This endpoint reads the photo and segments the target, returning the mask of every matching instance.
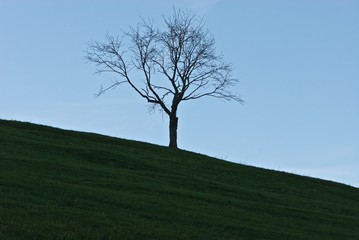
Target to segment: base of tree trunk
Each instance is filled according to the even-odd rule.
[[[177,143],[177,133],[178,121],[178,117],[174,116],[170,116],[169,129],[169,139],[170,137],[169,147],[174,148],[178,148]]]

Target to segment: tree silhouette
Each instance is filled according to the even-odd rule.
[[[173,15],[169,17],[164,17],[164,28],[154,27],[153,21],[142,18],[136,27],[123,34],[120,38],[107,34],[104,42],[91,41],[86,52],[86,60],[97,65],[97,73],[109,72],[117,74],[120,78],[105,88],[101,87],[98,96],[119,85],[127,84],[151,105],[152,110],[160,109],[169,117],[169,146],[177,148],[178,109],[181,102],[198,99],[204,97],[212,97],[227,101],[233,100],[242,103],[242,99],[228,89],[237,83],[237,79],[231,77],[232,69],[231,64],[224,61],[222,55],[216,53],[214,38],[204,26],[203,19],[189,10],[174,10]],[[143,76],[139,78],[139,73]]]

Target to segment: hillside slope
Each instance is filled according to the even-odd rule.
[[[359,189],[331,182],[235,164],[193,153],[137,142],[113,138],[94,134],[69,131],[26,123],[0,120],[0,239],[244,239],[287,239],[318,240],[359,239]]]

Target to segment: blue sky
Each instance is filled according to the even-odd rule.
[[[217,49],[235,66],[234,76],[240,80],[234,91],[239,92],[246,104],[226,103],[209,98],[185,103],[179,108],[179,147],[188,150],[236,162],[342,182],[359,187],[359,1],[351,0],[261,0],[216,0],[90,1],[0,0],[0,118],[33,122],[69,129],[94,132],[129,139],[144,141],[162,145],[168,145],[168,125],[166,116],[148,113],[147,104],[127,87],[118,88],[98,98],[94,96],[101,84],[110,83],[116,75],[94,75],[95,67],[84,62],[84,53],[90,40],[102,40],[107,32],[116,35],[136,24],[140,16],[153,18],[155,23],[162,24],[162,15],[171,15],[173,7],[190,9],[205,17],[206,26],[215,36]]]

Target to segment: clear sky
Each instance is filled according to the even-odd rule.
[[[162,15],[171,15],[173,7],[190,9],[205,17],[206,26],[214,35],[218,51],[223,53],[226,60],[231,61],[235,67],[234,76],[240,80],[234,92],[239,92],[246,104],[226,103],[209,98],[185,103],[179,108],[179,147],[188,150],[240,163],[284,171],[342,182],[359,187],[359,1],[355,0],[182,0],[155,0],[151,1],[127,0],[110,1],[66,0],[57,1],[39,0],[0,0],[0,118],[32,122],[69,129],[93,132],[163,145],[168,145],[168,127],[167,118],[158,114],[148,114],[147,104],[127,87],[120,87],[98,98],[94,96],[98,91],[101,84],[110,83],[116,75],[94,75],[95,65],[85,64],[84,57],[89,40],[102,40],[107,32],[116,35],[136,24],[140,16],[153,18],[155,23],[162,24]]]

